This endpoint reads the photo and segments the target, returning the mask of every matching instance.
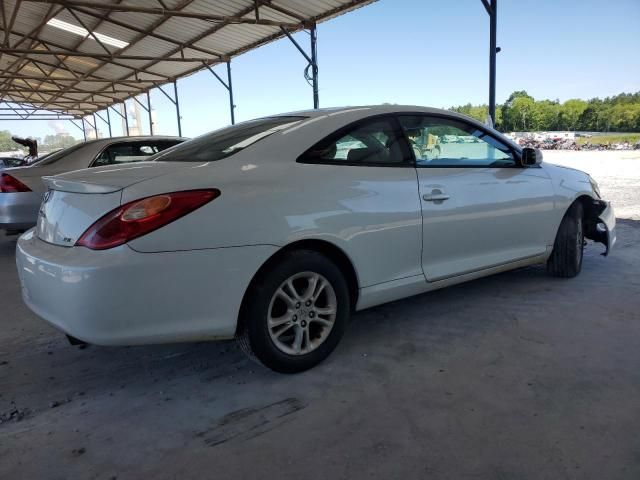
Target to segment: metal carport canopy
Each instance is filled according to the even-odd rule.
[[[11,116],[15,119],[64,119],[83,118],[132,98],[146,108],[137,97],[143,93],[150,108],[148,90],[159,87],[178,109],[176,80],[207,67],[229,92],[233,122],[233,104],[230,63],[233,57],[285,36],[289,37],[308,61],[311,72],[309,79],[314,87],[314,103],[317,108],[317,66],[315,54],[315,24],[376,1],[372,0],[135,0],[1,0],[0,5],[4,38],[0,47],[0,99],[8,106],[0,111],[0,120]],[[309,54],[288,34],[307,28],[311,34],[311,48]],[[223,63],[227,64],[227,78],[226,83],[211,67]],[[171,83],[174,90],[170,95],[162,86]]]

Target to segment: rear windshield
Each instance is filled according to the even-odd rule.
[[[268,136],[291,126],[307,118],[300,116],[280,116],[260,119],[246,122],[209,133],[166,150],[154,156],[154,161],[179,162],[208,162],[223,159],[232,155]]]
[[[36,161],[33,165],[43,166],[44,165],[48,165],[56,162],[71,153],[82,148],[86,145],[86,142],[81,142],[75,145],[58,151],[45,156],[41,161]]]

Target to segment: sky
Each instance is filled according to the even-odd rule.
[[[479,104],[488,102],[489,19],[480,0],[380,0],[375,3],[320,24],[318,30],[320,107],[389,103],[420,105],[445,108],[468,103]],[[525,90],[536,99],[559,99],[605,97],[624,92],[640,91],[640,0],[498,0],[498,44],[502,49],[497,58],[497,102],[501,104],[514,90]],[[303,77],[306,62],[289,40],[285,38],[232,59],[232,72],[237,121],[312,107],[312,90]],[[178,81],[183,135],[192,137],[225,126],[230,122],[227,92],[207,70]],[[77,138],[82,138],[82,132],[68,122],[51,123],[40,121],[0,121],[0,129],[24,136],[45,136],[63,128]],[[178,131],[174,107],[161,92],[151,91],[151,101],[156,113],[155,133],[176,135]],[[303,31],[294,36],[305,48],[309,46],[309,35]],[[121,134],[122,130],[112,114],[113,135]],[[226,67],[220,64],[215,70],[226,79]],[[108,136],[107,126],[98,120],[99,131]]]

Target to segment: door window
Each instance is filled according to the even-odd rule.
[[[334,134],[319,142],[301,156],[298,161],[304,163],[316,163],[381,166],[390,165],[407,165],[410,160],[410,155],[403,146],[401,135],[392,119],[386,118],[380,118],[358,123],[357,125],[340,130]]]
[[[424,116],[399,116],[400,123],[416,159],[416,165],[420,167],[515,167],[517,163],[510,148],[492,136],[472,125],[457,120]]]

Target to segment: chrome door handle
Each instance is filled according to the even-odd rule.
[[[451,196],[438,192],[440,193],[427,194],[423,195],[423,200],[426,201],[431,201],[435,202],[448,200]]]

